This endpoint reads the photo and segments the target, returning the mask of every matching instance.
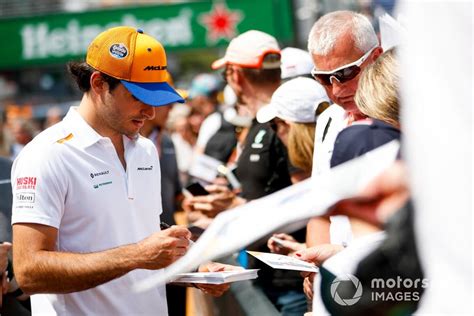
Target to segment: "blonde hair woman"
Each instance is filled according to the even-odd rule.
[[[399,85],[398,62],[395,55],[395,50],[391,49],[380,56],[374,63],[367,67],[361,75],[359,82],[359,87],[355,96],[355,101],[360,111],[369,117],[383,121],[395,127],[399,128],[399,104],[398,89]]]
[[[287,147],[290,161],[294,166],[300,168],[305,175],[303,178],[309,177],[312,169],[312,161],[315,131],[315,126],[316,116],[329,106],[329,100],[324,89],[319,83],[312,79],[301,77],[286,82],[277,89],[272,96],[270,104],[263,107],[257,112],[257,120],[262,123],[269,122],[275,130],[278,136]],[[274,235],[268,240],[267,245],[272,252],[282,254],[286,254],[306,248],[305,244],[297,242],[293,237],[287,234],[279,233]]]
[[[283,84],[274,92],[270,103],[259,110],[256,117],[260,123],[264,123],[269,122],[276,132],[278,136],[287,147],[290,160],[293,165],[303,170],[309,175],[311,172],[315,130],[315,123],[316,115],[329,106],[329,100],[323,87],[313,79],[303,77],[299,77]]]

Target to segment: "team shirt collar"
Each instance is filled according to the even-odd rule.
[[[83,117],[79,114],[77,106],[72,106],[69,110],[67,114],[64,119],[70,129],[71,127],[71,132],[73,135],[73,140],[79,147],[86,148],[97,143],[100,139],[104,138],[99,134],[85,121]]]

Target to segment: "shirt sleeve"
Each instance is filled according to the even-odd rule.
[[[38,150],[33,147],[26,147],[15,161],[12,168],[12,190],[13,194],[12,217],[12,224],[19,223],[36,223],[59,228],[64,211],[65,200],[68,186],[67,179],[67,173],[61,160],[60,153],[57,146],[53,145],[51,147]]]

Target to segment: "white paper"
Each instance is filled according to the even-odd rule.
[[[473,83],[473,1],[432,1],[407,0],[399,2],[409,30],[400,53],[400,68],[401,98],[403,102],[401,109],[401,119],[404,135],[404,157],[408,163],[410,189],[414,203],[413,221],[418,254],[428,283],[415,315],[474,315],[473,210],[473,128],[474,124]]]
[[[284,255],[277,254],[252,251],[246,251],[251,255],[268,265],[275,269],[281,269],[299,271],[316,272],[320,269],[313,264],[302,260]]]
[[[208,182],[212,182],[216,177],[218,173],[218,167],[224,163],[212,157],[205,155],[198,155],[194,157],[192,164],[189,169],[189,174],[194,177],[204,180]]]
[[[241,269],[239,270],[226,271],[214,272],[206,272],[184,273],[178,274],[173,278],[172,282],[181,283],[190,283],[213,284],[220,284],[240,281],[254,279],[258,278],[258,273],[259,269]]]
[[[191,271],[200,264],[235,252],[264,236],[300,220],[324,214],[328,208],[340,200],[355,196],[359,192],[376,176],[393,163],[400,147],[398,141],[393,141],[362,156],[345,163],[309,179],[257,200],[252,201],[236,208],[219,214],[198,240],[181,259],[164,269],[162,273],[139,282],[133,286],[133,291],[145,291],[164,283],[176,274]]]
[[[379,21],[381,38],[381,44],[384,52],[392,48],[398,46],[401,42],[402,36],[405,30],[401,24],[396,20],[387,13],[379,17]]]

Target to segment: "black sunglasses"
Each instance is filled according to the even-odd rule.
[[[350,66],[352,67],[345,68],[341,70],[334,72],[330,74],[313,74],[313,78],[319,82],[324,85],[332,85],[332,77],[340,83],[344,83],[353,79],[359,74],[361,70],[360,67],[356,66]]]
[[[340,83],[344,83],[353,79],[360,73],[361,69],[360,67],[363,63],[377,46],[375,46],[367,52],[359,59],[349,64],[344,65],[333,71],[319,71],[314,68],[311,72],[311,76],[319,82],[324,85],[332,85],[332,77]]]

